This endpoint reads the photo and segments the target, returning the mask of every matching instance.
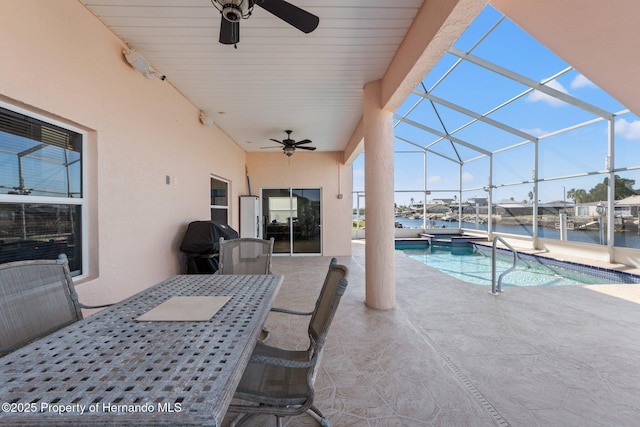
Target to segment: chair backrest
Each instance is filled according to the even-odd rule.
[[[0,357],[28,343],[51,333],[83,318],[69,271],[66,255],[57,260],[38,260],[22,261],[0,264]]]
[[[348,273],[348,268],[342,265],[338,265],[334,259],[332,259],[324,283],[317,300],[315,306],[309,325],[308,331],[311,342],[311,349],[315,352],[320,352],[325,341],[330,326],[338,307],[341,298],[346,290],[348,283],[347,279]]]
[[[218,274],[271,274],[271,260],[274,242],[273,238],[266,240],[254,238],[243,238],[228,240],[220,237],[219,266]]]

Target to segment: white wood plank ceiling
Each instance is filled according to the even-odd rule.
[[[364,84],[382,77],[421,5],[423,0],[290,0],[293,4],[318,16],[320,20],[318,29],[306,35],[256,5],[251,18],[240,21],[240,41],[236,48],[218,43],[221,14],[209,0],[79,0],[119,37],[140,53],[199,109],[207,112],[222,129],[247,151],[256,151],[263,147],[275,145],[269,138],[284,139],[284,129],[293,129],[292,139],[310,139],[320,151],[339,151],[343,149],[362,114],[362,91]]]

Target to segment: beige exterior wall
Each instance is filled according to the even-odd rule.
[[[308,188],[321,188],[322,216],[322,250],[324,256],[347,256],[351,254],[351,217],[352,213],[351,180],[351,168],[342,164],[342,152],[322,152],[308,153],[298,149],[290,159],[279,150],[272,153],[259,153],[251,152],[247,153],[247,168],[251,183],[252,194],[259,196],[263,188],[287,188],[291,187]],[[338,194],[343,194],[343,198],[338,200]]]
[[[89,277],[79,282],[77,288],[83,302],[93,303],[117,301],[179,272],[179,245],[188,221],[210,218],[209,177],[213,174],[231,181],[231,225],[237,229],[238,195],[246,192],[244,168],[246,153],[217,127],[207,128],[199,123],[199,111],[172,86],[170,80],[146,79],[123,59],[123,43],[76,0],[0,0],[0,100],[48,118],[84,129],[89,135],[85,160],[88,176],[84,189],[90,204],[89,223]],[[176,181],[170,185],[165,184],[166,174]]]

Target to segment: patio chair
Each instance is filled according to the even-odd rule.
[[[45,336],[83,318],[81,309],[103,308],[109,305],[88,306],[79,302],[70,274],[66,255],[62,255],[56,260],[36,260],[20,261],[0,264],[0,357],[17,349],[37,339]]]
[[[271,274],[271,260],[274,242],[273,238],[266,240],[254,238],[242,238],[226,240],[221,236],[219,248],[219,269],[215,274]]]
[[[267,240],[252,238],[242,238],[225,240],[222,236],[219,240],[219,268],[215,274],[271,274],[271,260],[274,242],[274,238]],[[270,329],[263,327],[260,341],[267,341],[270,336]]]
[[[287,314],[305,316],[309,316],[313,314],[313,310],[311,311],[302,311],[280,308],[276,307],[272,307],[270,311],[282,313]],[[329,270],[335,265],[337,264],[337,260],[334,256],[330,261]],[[326,286],[326,282],[329,278],[328,273],[325,278],[325,282],[322,287]]]
[[[286,416],[295,416],[306,412],[315,418],[323,426],[329,426],[329,421],[314,404],[314,385],[325,339],[341,298],[347,287],[347,267],[340,265],[331,265],[308,326],[309,344],[308,349],[300,351],[283,349],[258,342],[234,395],[235,398],[247,403],[232,403],[228,409],[239,414],[230,425],[237,427],[255,415],[268,414],[276,417],[278,427],[282,427],[282,418]]]

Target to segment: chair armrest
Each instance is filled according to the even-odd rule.
[[[255,347],[250,359],[249,363],[268,365],[281,367],[298,368],[307,368],[313,366],[316,361],[314,355],[310,354],[309,350],[289,350],[277,347],[270,346],[261,342],[258,342]]]
[[[252,363],[269,365],[292,368],[307,368],[312,366],[315,364],[315,360],[295,360],[270,356],[262,355],[253,355],[248,363]]]
[[[280,308],[274,307],[272,307],[271,310],[272,312],[276,312],[288,314],[305,316],[309,316],[313,314],[313,311],[305,312]]]
[[[70,297],[74,302],[77,306],[83,309],[95,309],[108,307],[115,304],[116,303],[113,303],[101,305],[92,306],[83,304],[79,300],[78,295],[76,292],[72,292],[74,293],[71,293]]]
[[[78,306],[83,309],[96,309],[108,307],[114,305],[115,303],[100,305],[94,306],[86,305],[82,303],[78,302]]]

